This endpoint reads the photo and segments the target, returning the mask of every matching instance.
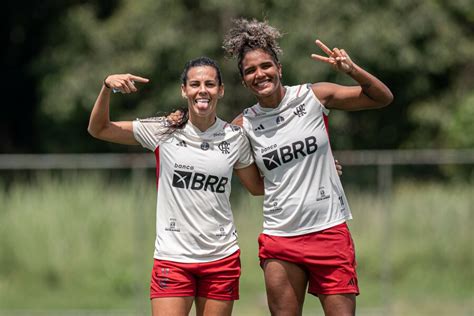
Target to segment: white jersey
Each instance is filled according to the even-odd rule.
[[[264,176],[265,196],[263,209],[265,234],[281,236],[295,236],[322,230],[344,222],[352,217],[336,168],[329,141],[326,123],[326,117],[329,112],[314,95],[310,83],[286,88],[285,96],[277,108],[264,108],[257,104],[245,110],[243,116],[243,127],[249,138],[256,163]]]
[[[178,129],[170,134],[162,119],[155,119],[134,120],[133,129],[135,138],[144,147],[154,152],[156,157],[157,183],[156,237],[154,257],[163,260],[189,263],[214,261],[225,257],[238,250],[237,235],[229,200],[231,189],[231,179],[234,168],[242,168],[250,165],[253,160],[248,141],[239,127],[227,123],[219,119],[204,133],[188,122],[183,129]]]

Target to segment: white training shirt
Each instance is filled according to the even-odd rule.
[[[315,96],[309,84],[287,87],[285,96],[277,108],[264,108],[257,104],[245,110],[243,114],[243,127],[249,138],[256,163],[265,178],[265,196],[263,209],[264,217],[264,234],[280,236],[295,236],[322,230],[344,222],[352,217],[336,168],[329,141],[326,120],[329,110],[325,108]]]
[[[172,261],[189,263],[214,261],[225,257],[238,250],[237,234],[229,201],[233,169],[248,167],[253,161],[248,141],[240,127],[229,124],[219,119],[204,133],[188,122],[183,129],[178,129],[170,134],[166,134],[165,119],[159,118],[138,120],[133,121],[133,130],[135,138],[144,147],[155,153],[157,165],[157,191],[156,236],[154,258]]]

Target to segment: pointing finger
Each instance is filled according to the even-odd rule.
[[[316,40],[315,42],[327,55],[331,56],[333,52],[323,43],[319,40]]]
[[[130,79],[136,81],[136,82],[147,83],[149,82],[149,79],[138,76],[132,75],[130,75]]]

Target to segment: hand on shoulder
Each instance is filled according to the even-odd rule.
[[[231,124],[236,125],[242,127],[243,125],[243,115],[242,113],[240,114],[236,117],[234,119],[231,123]]]

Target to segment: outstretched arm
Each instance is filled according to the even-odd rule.
[[[337,109],[349,111],[353,111],[367,109],[373,109],[383,107],[391,103],[393,99],[393,95],[387,86],[377,78],[354,63],[344,49],[335,48],[331,50],[324,44],[320,41],[316,39],[316,44],[326,53],[328,57],[315,54],[310,55],[312,59],[329,64],[335,69],[348,75],[360,84],[357,86],[345,86],[324,82],[313,84],[312,88],[315,94],[325,107],[332,109]]]
[[[89,122],[88,131],[93,137],[103,140],[116,143],[132,145],[136,145],[140,144],[135,139],[133,133],[133,125],[131,121],[111,122],[109,113],[110,97],[112,89],[117,89],[124,93],[130,93],[138,91],[133,82],[139,82],[146,83],[150,80],[129,74],[117,74],[115,75],[111,75],[106,78],[92,110]]]

